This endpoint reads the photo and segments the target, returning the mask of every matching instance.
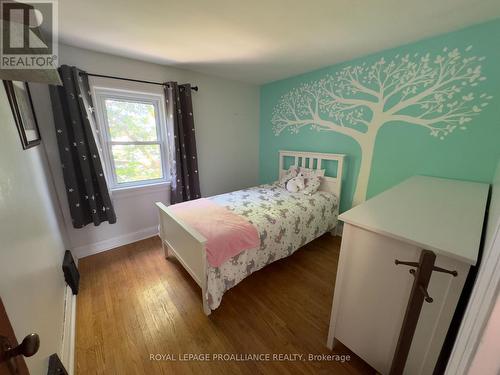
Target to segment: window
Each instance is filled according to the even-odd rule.
[[[98,119],[105,162],[112,189],[155,184],[167,181],[167,147],[163,99],[161,95],[139,93],[95,88]]]

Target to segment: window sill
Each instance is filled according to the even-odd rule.
[[[169,190],[171,183],[169,182],[163,182],[159,183],[139,186],[134,186],[118,188],[112,189],[112,198],[120,199],[125,198],[146,194],[152,194],[160,192],[164,192]]]

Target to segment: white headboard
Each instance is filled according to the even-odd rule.
[[[321,153],[295,151],[279,150],[279,175],[280,179],[286,172],[284,168],[284,158],[289,157],[294,158],[294,162],[290,165],[302,166],[303,167],[315,169],[321,169],[323,160],[337,161],[337,173],[335,177],[325,175],[322,179],[320,190],[333,193],[340,199],[342,180],[343,166],[345,155],[343,154]]]

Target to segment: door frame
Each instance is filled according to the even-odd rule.
[[[460,375],[467,374],[474,358],[485,328],[496,302],[497,295],[500,290],[500,220],[497,220],[496,226],[491,248],[485,250],[485,254],[482,260],[477,279],[475,284],[451,354],[445,373],[445,375]]]

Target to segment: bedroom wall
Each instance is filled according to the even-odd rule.
[[[30,332],[38,333],[42,341],[38,354],[26,360],[31,374],[47,374],[48,356],[54,353],[61,355],[65,285],[61,266],[65,247],[61,228],[63,225],[53,185],[49,178],[50,174],[42,145],[27,150],[23,150],[3,85],[1,85],[0,92],[0,272],[0,294],[19,342]]]
[[[459,31],[429,39],[265,85],[261,87],[260,142],[260,182],[268,182],[277,179],[278,150],[283,149],[341,153],[346,153],[348,160],[341,201],[341,211],[345,211],[353,204],[375,195],[413,175],[419,174],[484,182],[491,182],[500,152],[498,119],[500,115],[500,51],[496,46],[500,36],[500,19]],[[425,91],[429,92],[429,96],[418,96]],[[408,84],[414,79],[417,85]]]
[[[73,65],[92,73],[119,76],[161,82],[173,80],[183,83],[187,82],[199,86],[200,91],[193,93],[193,102],[197,140],[201,190],[204,197],[254,185],[258,182],[259,86],[247,84],[189,71],[92,51],[61,44],[59,50],[61,64]],[[46,140],[47,149],[59,194],[62,198],[61,203],[64,208],[71,248],[78,257],[84,256],[154,235],[157,231],[157,212],[154,205],[156,201],[168,202],[168,191],[165,187],[147,188],[112,193],[118,222],[112,225],[104,223],[97,227],[90,225],[78,230],[71,227],[67,206],[54,129],[50,101],[47,87],[42,85],[34,85],[34,104],[40,111],[39,117],[42,134]],[[144,86],[113,80],[100,80],[106,85],[137,89]],[[158,90],[159,86],[150,86],[150,90]]]

